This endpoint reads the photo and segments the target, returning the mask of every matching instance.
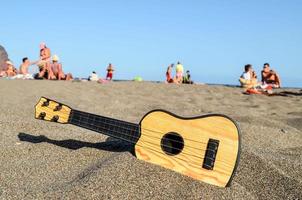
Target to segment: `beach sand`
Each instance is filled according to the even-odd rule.
[[[242,94],[242,89],[223,86],[191,85],[170,85],[162,83],[136,82],[114,82],[103,85],[89,82],[84,83],[74,82],[0,80],[1,101],[0,106],[0,199],[302,199],[302,96],[296,96],[292,95],[287,97],[277,96],[272,97]],[[227,188],[221,188],[203,183],[161,167],[138,160],[129,151],[129,146],[124,143],[97,133],[73,126],[46,122],[34,119],[34,106],[41,96],[46,96],[80,110],[136,123],[150,110],[161,108],[181,116],[188,117],[211,113],[218,113],[225,114],[236,120],[241,127],[242,147],[240,162],[231,186]]]

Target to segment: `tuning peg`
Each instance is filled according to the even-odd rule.
[[[49,100],[47,100],[43,102],[42,107],[50,106],[49,105]]]
[[[39,116],[38,117],[39,119],[44,120],[44,119],[46,115],[46,113],[45,112],[41,112]]]
[[[62,108],[62,104],[58,104],[55,108],[54,111],[60,111]]]
[[[59,119],[59,117],[60,116],[56,115],[50,120],[53,122],[57,122]]]

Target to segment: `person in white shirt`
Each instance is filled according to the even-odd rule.
[[[254,70],[253,69],[251,64],[246,64],[244,68],[245,70],[241,76],[239,80],[241,84],[242,87],[247,88],[253,88],[257,86],[258,85],[257,76]]]
[[[246,66],[245,64],[245,72],[241,75],[241,79],[242,78],[246,80],[258,79],[257,78],[257,76],[254,70],[253,69],[251,64],[247,64]]]

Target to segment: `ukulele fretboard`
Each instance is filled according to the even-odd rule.
[[[135,144],[138,140],[140,136],[140,128],[138,124],[136,124],[119,120],[107,117],[92,114],[76,110],[71,110],[70,116],[69,119],[69,123],[74,125],[94,131],[113,137]]]

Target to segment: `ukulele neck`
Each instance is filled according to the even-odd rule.
[[[135,144],[138,140],[140,136],[140,126],[137,124],[132,123],[119,120],[102,116],[92,114],[76,110],[71,110],[70,116],[69,119],[69,123],[74,125],[94,131],[101,133],[105,135],[113,137],[127,142]]]

